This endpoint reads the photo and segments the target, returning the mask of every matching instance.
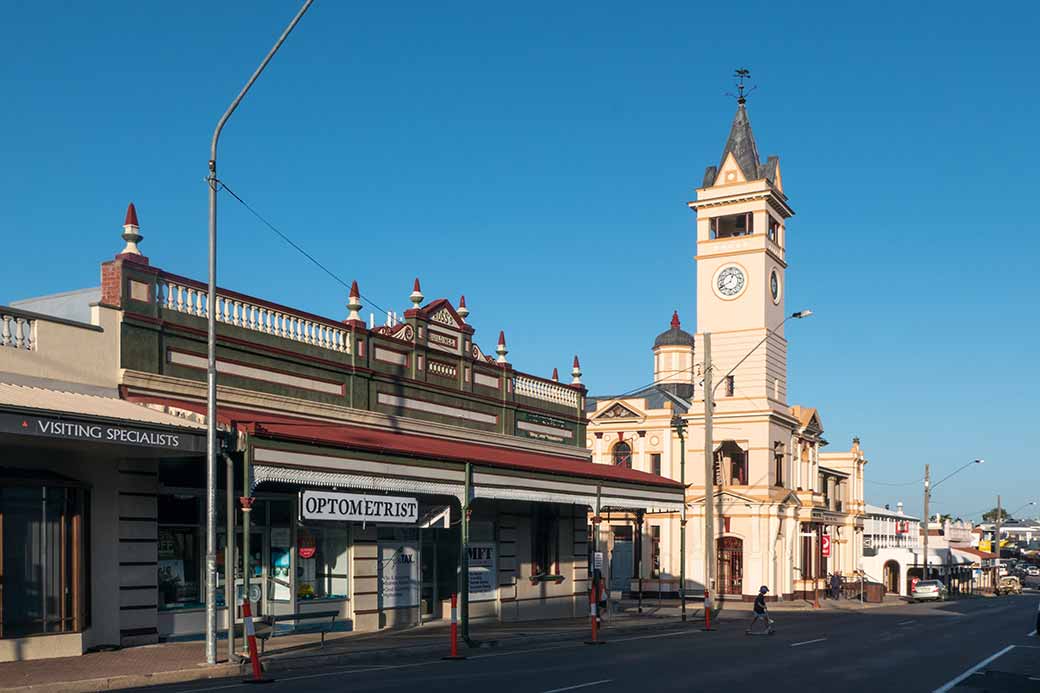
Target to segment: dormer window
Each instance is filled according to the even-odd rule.
[[[710,219],[710,238],[717,239],[736,237],[751,235],[754,233],[754,228],[753,213],[749,213],[729,215]]]

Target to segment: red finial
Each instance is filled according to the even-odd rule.
[[[421,292],[419,279],[415,278],[413,289],[414,292]]]
[[[673,311],[673,314],[670,325],[672,329],[679,329],[681,324],[678,316],[677,311]]]
[[[464,295],[461,295],[459,303],[459,307],[461,308],[465,308],[466,306],[466,300]]]
[[[126,225],[139,226],[138,220],[135,207],[131,201],[128,206],[124,223]]]
[[[500,333],[498,341],[498,345],[503,347],[506,343],[504,335],[504,331],[500,331]]]
[[[554,381],[558,381],[559,380],[558,369],[554,367],[553,370],[551,379]]]
[[[350,288],[349,297],[353,298],[354,297],[360,297],[358,285],[356,280],[353,280]]]
[[[576,354],[573,361],[573,367],[576,368],[580,368],[579,358]]]

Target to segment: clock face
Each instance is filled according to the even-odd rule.
[[[770,287],[772,296],[774,303],[778,303],[780,296],[780,284],[778,274],[774,269],[770,276]]]
[[[729,297],[737,296],[743,289],[746,282],[744,274],[738,267],[732,266],[724,268],[717,276],[716,281],[716,286],[718,291],[722,296]]]

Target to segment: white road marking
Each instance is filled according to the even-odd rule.
[[[608,679],[606,680],[602,680],[579,684],[567,687],[552,689],[542,693],[559,693],[566,691],[583,688],[610,682],[613,680]]]
[[[984,660],[941,687],[934,690],[933,693],[945,693],[950,690],[975,673],[993,661],[1015,648],[1015,645],[1009,645]]]
[[[913,619],[909,619],[911,620],[906,620],[898,623],[895,625],[901,625],[899,626],[911,624],[917,622]]]
[[[676,631],[659,634],[648,635],[614,639],[610,640],[613,642],[625,642],[637,640],[669,637],[679,635],[699,633],[699,630],[684,630],[682,631]]]
[[[815,639],[791,644],[791,647],[795,647],[803,645],[815,643],[825,641],[828,639],[826,638],[818,638],[820,639]]]
[[[1035,628],[1034,630],[1029,633],[1028,633],[1026,637],[1032,637],[1037,635],[1037,631]]]

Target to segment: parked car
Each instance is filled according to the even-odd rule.
[[[1022,594],[1022,587],[1020,579],[1011,575],[1000,579],[997,586],[996,591],[996,595]]]
[[[947,587],[939,580],[920,580],[914,586],[911,592],[910,597],[913,602],[929,600],[945,601],[948,596]]]
[[[1027,570],[1028,576],[1032,577],[1036,577],[1040,576],[1040,567],[1034,566],[1030,566]]]

